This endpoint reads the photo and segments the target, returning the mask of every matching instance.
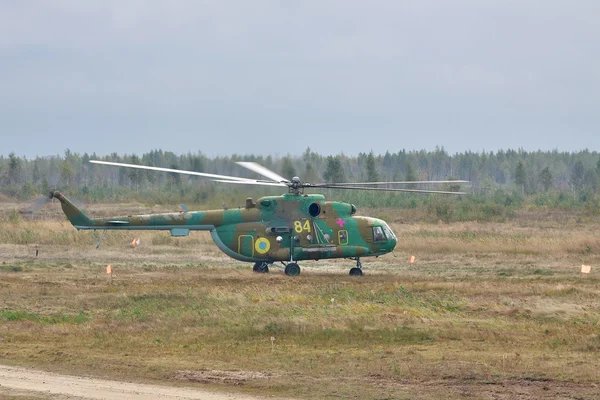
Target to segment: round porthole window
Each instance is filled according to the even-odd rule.
[[[313,217],[315,217],[319,215],[321,211],[321,206],[317,203],[312,203],[309,207],[308,212],[309,210],[309,214]]]

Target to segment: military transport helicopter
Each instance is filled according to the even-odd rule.
[[[267,273],[270,265],[280,261],[286,275],[295,276],[301,274],[297,261],[336,258],[352,259],[357,265],[349,270],[349,275],[362,276],[361,257],[379,256],[391,252],[397,244],[397,237],[385,221],[375,218],[355,215],[357,208],[352,204],[336,201],[326,201],[322,194],[304,194],[304,189],[321,188],[451,194],[466,194],[462,192],[454,192],[399,188],[368,187],[387,184],[446,183],[463,183],[468,181],[427,181],[352,183],[305,183],[295,176],[291,181],[259,164],[251,162],[236,162],[242,166],[269,179],[265,180],[245,178],[173,169],[95,160],[91,163],[191,175],[209,178],[222,183],[287,187],[289,192],[279,196],[264,196],[255,201],[247,197],[245,206],[238,209],[224,209],[204,211],[188,211],[184,205],[181,212],[93,219],[89,217],[58,191],[52,191],[48,197],[58,199],[69,221],[79,230],[169,230],[172,236],[187,236],[192,229],[209,231],[214,242],[225,254],[237,260],[254,263],[253,271]]]

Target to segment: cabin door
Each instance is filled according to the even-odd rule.
[[[239,235],[238,238],[238,253],[244,256],[251,257],[255,256],[254,255],[254,237],[251,235]]]

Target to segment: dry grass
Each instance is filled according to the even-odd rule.
[[[32,395],[30,393],[23,391],[10,390],[11,394],[10,395],[8,389],[4,390],[0,387],[0,398],[3,400],[45,400],[50,398],[55,399],[58,397],[54,396],[52,397]]]
[[[57,213],[34,221],[13,220],[0,234],[0,361],[7,364],[32,365],[58,371],[107,377],[159,381],[167,384],[216,385],[221,389],[312,398],[576,398],[593,398],[598,392],[600,341],[598,298],[600,241],[595,233],[598,221],[580,221],[567,215],[536,218],[530,214],[504,225],[471,223],[428,225],[403,222],[403,216],[384,209],[400,239],[397,255],[365,260],[366,276],[357,280],[346,276],[350,261],[335,260],[303,264],[303,275],[292,280],[277,270],[267,276],[253,274],[247,265],[227,258],[211,242],[207,233],[194,233],[189,238],[170,239],[167,233],[141,232],[141,247],[134,249],[129,244],[135,233],[109,232],[99,250],[94,248],[91,233],[76,233]],[[582,262],[594,265],[591,275],[580,276],[578,269]],[[115,273],[112,286],[103,270],[111,263]],[[226,378],[221,382],[188,378],[208,375]],[[408,257],[416,254],[418,262],[409,266]],[[104,207],[104,212],[110,215],[114,207]],[[229,379],[242,374],[243,382]]]

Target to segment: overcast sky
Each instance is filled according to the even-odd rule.
[[[62,154],[66,148],[82,153],[141,153],[160,148],[180,153],[199,150],[208,155],[253,154],[300,154],[308,146],[322,154],[395,151],[444,147],[451,153],[524,147],[528,150],[600,150],[600,1],[514,0],[267,1],[5,0],[0,2],[0,155],[14,151],[21,156]]]

